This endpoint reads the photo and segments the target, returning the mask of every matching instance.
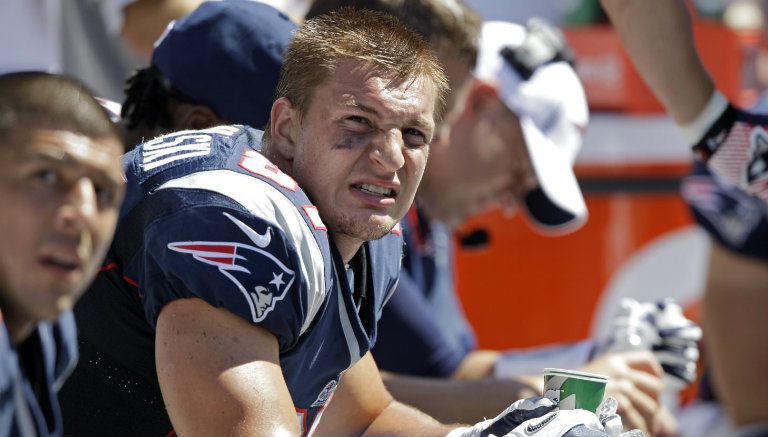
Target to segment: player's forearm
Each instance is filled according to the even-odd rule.
[[[448,425],[442,424],[428,415],[414,408],[397,401],[393,400],[378,416],[366,430],[363,434],[364,437],[375,437],[382,436],[393,437],[402,436],[445,437],[448,432],[460,426],[461,425]]]
[[[764,347],[763,339],[768,338],[768,320],[765,316],[765,309],[768,305],[768,268],[764,262],[738,255],[714,244],[710,256],[709,272],[703,305],[708,357],[711,361],[718,395],[722,400],[730,418],[737,426],[760,422],[768,422],[768,412],[764,406],[768,404],[768,348]]]
[[[474,423],[496,415],[514,401],[518,399],[529,397],[540,392],[527,383],[519,380],[486,378],[471,380],[458,380],[414,377],[384,373],[384,381],[387,388],[396,399],[406,404],[411,405],[441,421],[449,423],[453,422]]]
[[[460,380],[485,378],[493,376],[494,367],[500,355],[499,351],[483,350],[475,350],[466,355],[451,377]]]
[[[630,57],[642,76],[676,122],[681,125],[690,122],[699,114],[706,104],[714,89],[713,82],[701,63],[694,46],[690,18],[685,6],[681,0],[600,0]]]

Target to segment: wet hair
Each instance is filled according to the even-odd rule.
[[[4,140],[17,130],[31,126],[70,131],[95,139],[112,138],[119,140],[119,134],[107,112],[98,102],[87,88],[75,80],[62,75],[58,75],[41,72],[18,72],[0,75],[0,141]]]
[[[315,89],[332,77],[337,67],[347,61],[353,61],[378,69],[393,80],[402,81],[417,79],[427,79],[434,85],[436,99],[433,117],[437,125],[441,121],[446,109],[447,79],[441,65],[425,40],[416,33],[403,25],[395,17],[380,12],[344,8],[310,19],[296,32],[286,51],[275,98],[288,98],[300,119],[307,109]],[[269,123],[265,131],[265,142],[270,138]]]
[[[468,7],[460,0],[315,0],[306,15],[308,19],[345,7],[378,11],[392,15],[426,39],[434,47],[445,44],[457,54],[464,65],[469,69],[473,68],[477,59],[479,48],[479,38],[481,27],[481,19],[472,9]]]

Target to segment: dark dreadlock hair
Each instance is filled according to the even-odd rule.
[[[139,69],[127,80],[125,89],[126,99],[122,106],[121,116],[126,122],[126,129],[131,130],[141,127],[152,129],[159,128],[164,131],[173,129],[173,121],[169,111],[169,102],[179,102],[197,104],[195,100],[173,87],[156,66],[152,65],[145,68]]]

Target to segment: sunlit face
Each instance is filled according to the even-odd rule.
[[[38,320],[54,318],[71,307],[93,278],[111,240],[124,190],[120,157],[123,146],[115,139],[95,140],[72,132],[31,127],[17,129],[0,147],[0,284],[0,303],[6,323],[11,329],[22,329]]]
[[[437,144],[433,148],[428,167],[418,195],[419,205],[430,218],[442,221],[451,227],[457,227],[473,215],[493,206],[499,206],[509,209],[527,192],[536,186],[537,182],[528,157],[519,121],[515,115],[496,97],[486,96],[481,103],[468,108],[452,123],[449,137],[445,143]]]
[[[351,242],[353,246],[367,240],[379,238],[389,232],[410,206],[426,165],[429,148],[434,132],[435,88],[429,80],[416,79],[405,82],[392,81],[377,69],[349,61],[340,65],[330,79],[315,89],[295,136],[295,151],[290,172],[309,195],[337,244]]]

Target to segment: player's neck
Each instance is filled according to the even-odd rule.
[[[337,249],[344,263],[348,265],[363,244],[359,239],[345,235],[332,235],[332,238]]]

